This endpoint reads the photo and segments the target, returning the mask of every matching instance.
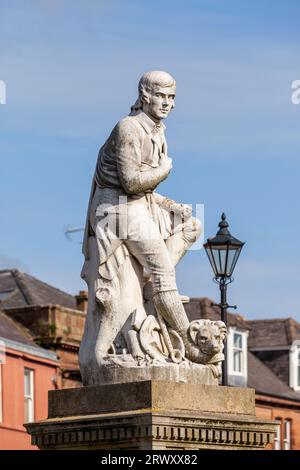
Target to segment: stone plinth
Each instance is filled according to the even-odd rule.
[[[157,381],[141,382],[87,387],[49,392],[49,416],[47,420],[25,425],[32,438],[32,443],[42,449],[101,449],[105,450],[130,449],[164,450],[169,449],[252,449],[263,448],[272,441],[275,431],[275,422],[255,418],[255,391],[248,389]]]
[[[151,381],[177,382],[184,383],[212,385],[218,385],[219,379],[216,366],[212,365],[206,365],[193,363],[186,361],[180,364],[170,363],[151,365],[144,367],[138,366],[133,359],[131,363],[129,360],[129,355],[123,356],[124,362],[119,359],[121,364],[107,363],[98,367],[93,376],[94,384],[88,385],[102,385]],[[128,357],[128,362],[125,361]]]

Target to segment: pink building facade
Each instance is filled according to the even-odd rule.
[[[54,353],[35,346],[7,339],[0,337],[2,349],[0,365],[0,450],[31,450],[38,449],[30,444],[30,437],[26,432],[23,423],[27,421],[35,421],[43,419],[47,417],[48,404],[48,391],[57,388],[57,371],[58,363]]]

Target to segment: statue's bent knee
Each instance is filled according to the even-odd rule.
[[[202,232],[202,224],[199,219],[195,218],[196,217],[191,217],[183,226],[183,232],[184,238],[187,242],[190,245],[196,242],[197,238],[198,239]]]
[[[193,217],[192,219],[193,221],[193,228],[196,238],[197,239],[198,239],[200,235],[201,235],[203,231],[203,227],[201,221],[198,219]]]

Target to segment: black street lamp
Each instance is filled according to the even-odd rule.
[[[214,281],[218,283],[220,287],[221,301],[218,305],[221,310],[221,320],[227,325],[227,308],[238,308],[235,306],[231,306],[227,304],[227,285],[233,281],[232,275],[244,243],[240,241],[231,235],[228,229],[229,225],[226,220],[226,216],[223,212],[219,225],[220,229],[219,230],[214,238],[208,238],[207,242],[204,245],[206,252],[215,275]],[[227,385],[227,358],[226,341],[224,347],[224,359],[222,371],[222,385]]]

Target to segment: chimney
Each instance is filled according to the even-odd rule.
[[[77,309],[83,311],[83,312],[87,312],[88,302],[88,292],[86,291],[79,291],[79,294],[75,296]]]

